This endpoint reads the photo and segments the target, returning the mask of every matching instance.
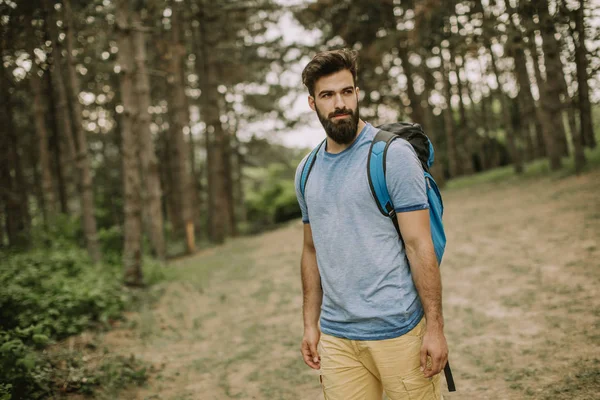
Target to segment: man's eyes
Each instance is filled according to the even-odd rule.
[[[342,90],[342,94],[347,95],[353,94],[353,90],[351,89],[347,89],[343,91]],[[333,93],[325,93],[321,95],[321,98],[328,98],[332,97]]]

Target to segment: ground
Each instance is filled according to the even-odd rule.
[[[595,399],[600,389],[600,172],[596,170],[579,177],[551,177],[482,184],[443,191],[448,245],[441,268],[444,288],[444,309],[451,362],[458,391],[444,394],[445,399]],[[127,314],[127,322],[96,339],[112,352],[139,357],[155,369],[145,387],[130,389],[120,394],[122,399],[323,399],[316,373],[304,365],[299,352],[302,329],[299,265],[303,223],[295,221],[280,229],[254,237],[232,240],[225,245],[170,264],[167,283],[160,283],[161,297],[138,312]]]

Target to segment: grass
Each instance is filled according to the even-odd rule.
[[[600,392],[600,359],[594,358],[595,359],[582,360],[566,369],[563,379],[543,389],[541,397],[536,397],[542,400],[569,400],[573,399],[584,400],[592,400],[597,399]]]
[[[166,281],[177,282],[185,282],[190,284],[202,294],[209,287],[212,276],[217,273],[222,273],[226,275],[224,278],[234,280],[240,280],[249,279],[253,265],[247,257],[250,250],[250,246],[246,240],[236,240],[226,243],[222,248],[216,249],[210,249],[205,250],[206,255],[202,256],[202,263],[199,264],[196,256],[192,257],[186,257],[170,263],[169,268],[164,272]]]
[[[536,160],[528,163],[524,166],[524,172],[519,175],[516,174],[512,165],[497,168],[487,171],[467,176],[452,179],[447,182],[446,189],[453,190],[482,185],[499,183],[506,184],[510,184],[519,181],[528,180],[545,177],[549,177],[552,179],[558,179],[573,175],[575,174],[574,161],[572,157],[562,158],[563,166],[559,171],[551,171],[547,159]],[[587,161],[586,170],[590,170],[600,168],[600,144],[594,149],[585,149],[585,152]]]

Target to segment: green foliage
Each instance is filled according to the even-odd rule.
[[[4,288],[0,292],[0,399],[35,399],[44,397],[53,392],[53,383],[61,372],[41,349],[55,341],[80,332],[89,327],[106,327],[119,318],[127,305],[132,304],[134,297],[122,284],[122,275],[120,257],[117,250],[113,264],[94,265],[85,250],[71,244],[76,230],[70,221],[62,220],[54,232],[38,235],[38,243],[47,243],[46,247],[35,248],[26,253],[0,253],[0,285]],[[88,393],[94,387],[118,386],[133,382],[139,382],[145,379],[145,372],[131,359],[120,359],[108,365],[102,365],[96,373],[86,369],[86,381],[81,381],[76,385],[69,382],[70,388]],[[146,281],[151,284],[164,279],[163,266],[157,261],[145,260]],[[114,230],[105,230],[101,241],[106,249],[110,249],[119,233]],[[49,242],[50,234],[54,234],[55,241]]]
[[[124,243],[124,235],[121,227],[116,225],[108,228],[103,228],[98,230],[98,241],[100,245],[103,257],[106,262],[113,264],[117,264],[121,261]]]
[[[75,244],[82,246],[84,245],[82,227],[80,219],[75,216],[69,216],[65,214],[58,214],[51,219],[45,227],[38,227],[31,230],[32,240],[32,245],[36,247],[53,248],[57,249]]]
[[[10,400],[11,396],[11,391],[12,385],[8,384],[4,384],[0,383],[0,400]]]
[[[94,266],[85,251],[78,248],[64,246],[60,250],[34,249],[27,253],[17,254],[2,258],[3,268],[0,272],[0,280],[3,290],[0,294],[0,317],[2,328],[9,330],[33,328],[32,334],[46,335],[55,338],[62,338],[79,332],[89,326],[91,322],[104,322],[117,318],[124,307],[126,297],[121,288],[120,275],[114,265]]]
[[[10,333],[0,329],[0,399],[23,398],[30,398],[34,399],[41,398],[43,394],[49,391],[50,375],[49,373],[50,369],[48,364],[42,361],[42,357],[23,342],[23,337],[27,341],[33,339],[20,329]]]
[[[248,220],[252,222],[248,229],[252,233],[266,229],[279,223],[302,216],[298,205],[295,192],[294,177],[294,172],[289,167],[282,164],[271,164],[266,168],[254,170],[252,175],[258,183],[256,189],[247,194],[246,201]]]

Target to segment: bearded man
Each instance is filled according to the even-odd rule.
[[[309,93],[309,106],[315,111],[325,130],[326,138],[318,150],[305,188],[300,189],[301,175],[308,156],[299,164],[296,175],[296,191],[304,225],[304,240],[301,261],[304,333],[300,350],[305,362],[312,369],[319,369],[325,400],[381,400],[384,391],[391,400],[416,399],[441,400],[440,373],[447,361],[448,349],[444,333],[441,280],[430,232],[429,207],[422,167],[412,146],[402,139],[392,141],[387,150],[386,165],[386,180],[403,240],[399,240],[397,232],[387,217],[381,214],[372,196],[366,167],[372,141],[378,130],[359,117],[359,89],[356,84],[357,74],[357,52],[346,49],[318,53],[305,67],[301,78]]]

